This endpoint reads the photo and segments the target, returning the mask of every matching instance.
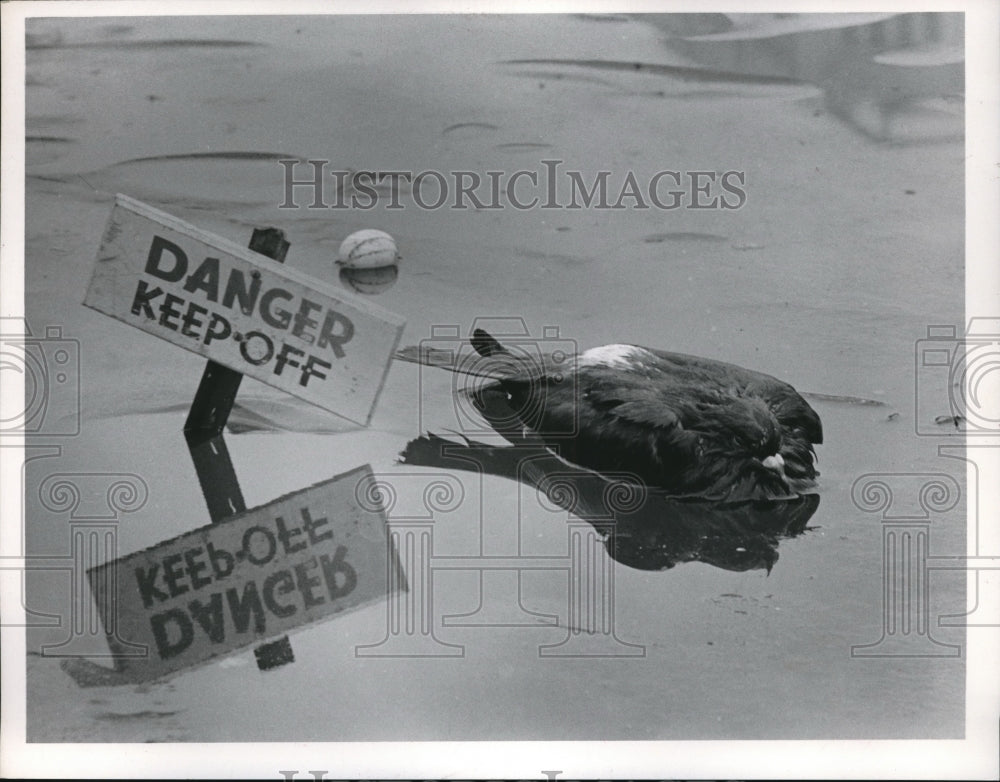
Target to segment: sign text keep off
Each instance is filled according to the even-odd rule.
[[[363,486],[372,480],[371,468],[365,466],[262,506],[87,571],[112,652],[119,653],[119,667],[127,667],[132,680],[146,680],[184,669],[334,614],[369,603],[387,594],[389,567],[400,568],[394,551],[388,549],[385,513],[358,502]],[[145,645],[149,651],[145,657],[127,657],[123,643]]]
[[[354,421],[367,425],[404,326],[403,319],[362,299],[193,226],[135,200],[119,195],[104,234],[84,304],[94,309]]]

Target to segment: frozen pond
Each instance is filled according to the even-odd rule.
[[[931,373],[914,358],[929,325],[963,323],[964,246],[961,25],[952,18],[882,14],[814,30],[795,19],[603,16],[32,20],[28,25],[25,313],[34,331],[56,324],[79,351],[79,436],[53,440],[60,452],[38,450],[26,473],[28,553],[58,559],[72,546],[68,508],[43,495],[51,474],[79,476],[78,517],[114,521],[117,555],[130,554],[210,522],[182,429],[205,360],[80,306],[114,193],[122,192],[245,246],[253,227],[279,226],[292,244],[285,265],[335,284],[337,247],[354,230],[375,226],[395,236],[403,256],[398,282],[376,302],[406,318],[403,345],[417,345],[448,326],[457,351],[478,318],[498,333],[521,323],[544,350],[635,343],[728,361],[775,375],[807,393],[823,424],[818,496],[789,511],[794,518],[677,520],[688,531],[660,545],[662,560],[610,559],[580,509],[572,513],[532,481],[396,461],[408,442],[426,432],[487,437],[453,398],[457,375],[415,363],[393,362],[370,428],[356,426],[252,380],[244,380],[226,443],[248,508],[367,464],[394,493],[389,522],[411,530],[403,560],[412,591],[426,599],[425,634],[408,646],[380,600],[290,634],[295,663],[258,673],[251,648],[156,683],[82,688],[40,648],[66,639],[67,627],[28,628],[27,739],[44,742],[768,739],[946,739],[965,733],[964,629],[937,618],[965,612],[965,573],[933,570],[919,626],[905,628],[919,655],[860,656],[885,635],[900,582],[885,557],[888,535],[874,482],[889,483],[901,513],[927,517],[908,532],[938,555],[965,553],[965,461],[937,453],[960,432],[933,419],[950,414],[948,372]],[[313,209],[308,188],[297,186],[289,209],[281,159],[328,162],[330,171],[479,172],[503,173],[560,171],[559,189],[606,172],[612,206],[631,174],[643,187],[659,171],[680,171],[680,208],[639,207],[627,197],[622,208],[419,208],[404,185],[397,210],[382,196],[376,208]],[[26,604],[40,625],[66,610],[71,578],[57,569],[28,574]],[[691,172],[740,172],[733,190],[710,189],[740,208],[692,208]],[[145,501],[120,513],[104,505],[109,475],[128,476]],[[47,420],[73,423],[73,390],[53,399]],[[573,596],[576,555],[586,559],[590,597]],[[81,630],[73,648],[102,654],[104,640]],[[947,498],[926,499],[932,475]],[[522,177],[523,199],[545,192]]]

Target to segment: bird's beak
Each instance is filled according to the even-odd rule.
[[[783,475],[784,459],[780,454],[775,454],[766,458],[761,462],[764,467]]]

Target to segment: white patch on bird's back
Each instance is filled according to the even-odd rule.
[[[642,348],[634,345],[620,344],[610,344],[589,349],[578,356],[578,363],[580,367],[593,366],[601,366],[626,369],[634,367],[642,363],[642,355],[647,352]]]

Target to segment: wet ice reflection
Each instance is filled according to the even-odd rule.
[[[778,560],[778,541],[801,534],[819,506],[819,495],[811,494],[788,500],[723,503],[667,497],[664,493],[629,481],[625,476],[603,476],[573,466],[538,446],[496,446],[474,441],[453,442],[432,434],[409,441],[400,458],[407,464],[457,470],[478,471],[515,480],[536,489],[543,501],[556,505],[592,525],[603,536],[605,549],[617,562],[642,570],[664,570],[685,562],[702,562],[728,571],[770,570]]]

